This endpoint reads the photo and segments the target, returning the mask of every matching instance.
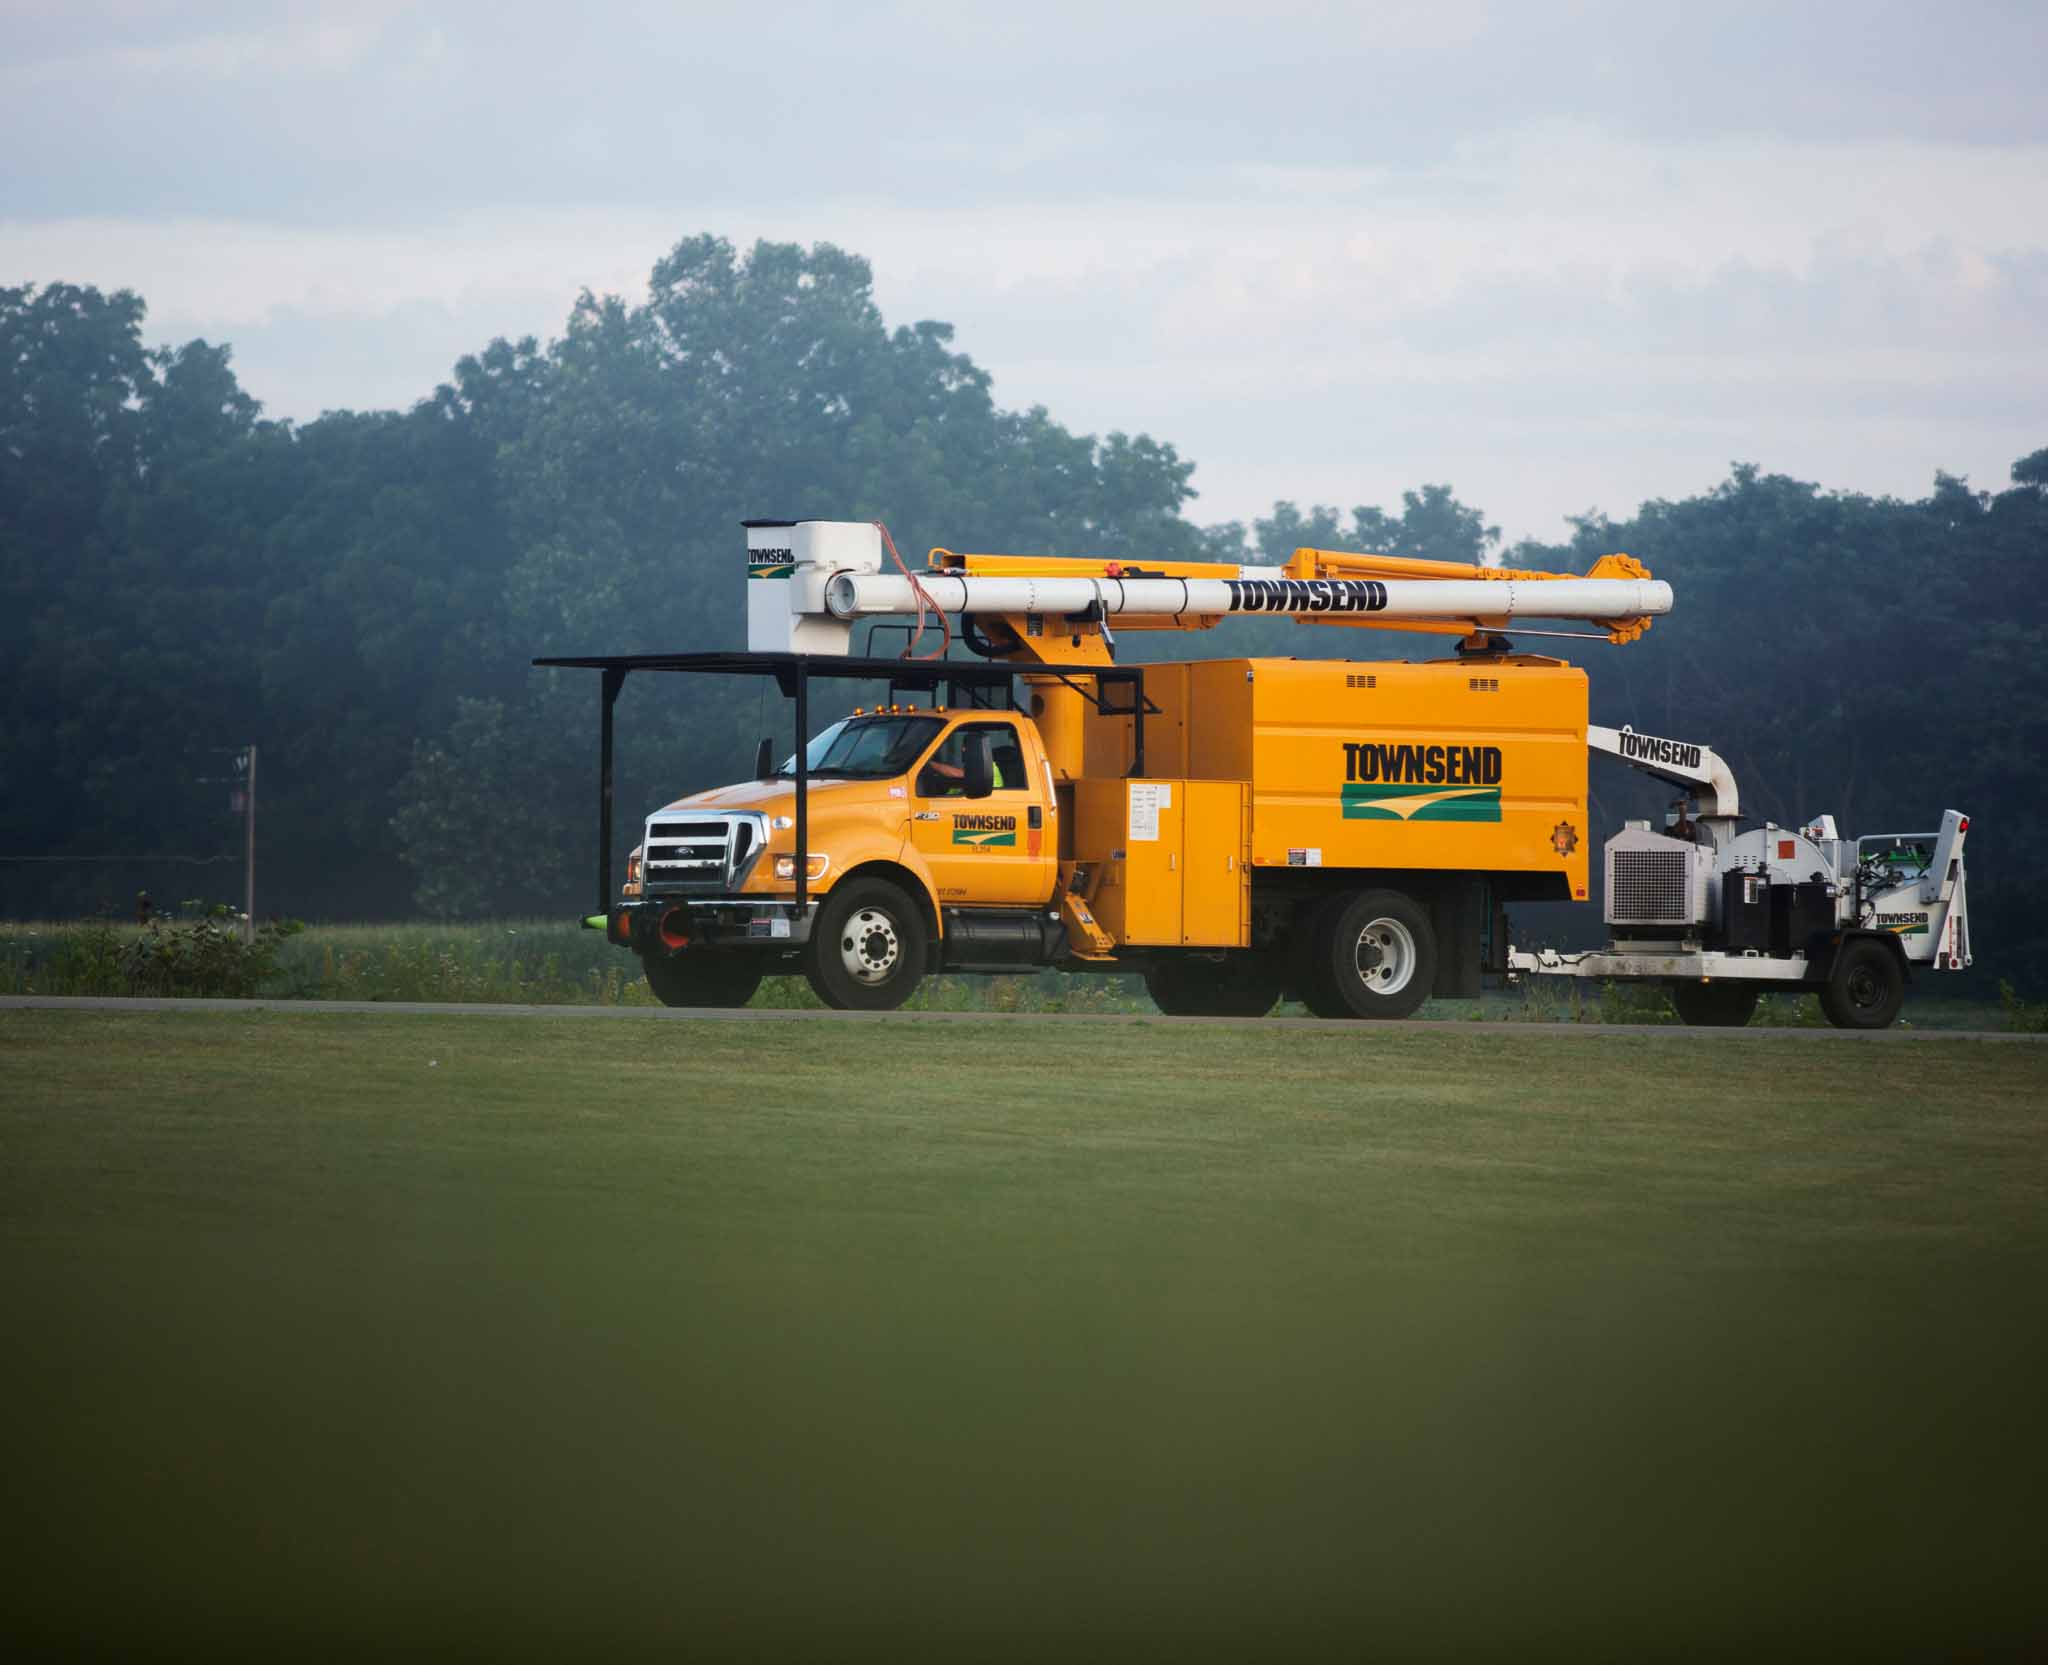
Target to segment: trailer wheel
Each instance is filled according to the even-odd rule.
[[[1163,1014],[1181,1016],[1263,1016],[1270,1012],[1280,995],[1279,975],[1261,954],[1228,956],[1224,961],[1172,960],[1155,963],[1145,974],[1146,990]]]
[[[1740,1027],[1748,1024],[1758,1004],[1759,991],[1748,984],[1681,980],[1668,985],[1669,996],[1680,1020],[1688,1026],[1717,1027]]]
[[[883,878],[856,878],[835,887],[820,908],[803,959],[808,980],[821,999],[835,1009],[892,1010],[900,1007],[922,982],[929,954],[928,934],[919,907],[900,887]]]
[[[1850,1029],[1875,1030],[1887,1027],[1896,1019],[1904,998],[1904,976],[1897,956],[1884,944],[1866,937],[1848,942],[1838,954],[1829,980],[1819,991],[1819,1002],[1832,1025]]]
[[[669,956],[650,954],[642,958],[643,972],[651,990],[665,1006],[683,1008],[744,1007],[758,990],[763,971],[732,955],[707,953],[700,950]]]
[[[1434,986],[1437,958],[1435,934],[1426,910],[1410,896],[1395,890],[1372,890],[1333,897],[1315,916],[1302,972],[1301,998],[1317,1016],[1392,1019],[1407,1017],[1420,1007]]]

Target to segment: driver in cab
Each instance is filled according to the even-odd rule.
[[[966,750],[971,734],[974,740],[988,747],[989,766],[992,790],[1001,791],[1021,786],[1023,779],[1021,752],[1012,733],[975,731],[963,728],[954,730],[917,776],[918,794],[927,797],[966,796]]]

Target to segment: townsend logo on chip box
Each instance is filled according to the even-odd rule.
[[[1388,744],[1344,742],[1345,780],[1340,792],[1344,819],[1500,822],[1504,761],[1500,747],[1421,742]]]

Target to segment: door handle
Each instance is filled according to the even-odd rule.
[[[940,813],[933,811],[919,811],[914,814],[912,818],[918,821],[938,821],[942,818]]]

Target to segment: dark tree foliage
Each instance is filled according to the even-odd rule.
[[[1149,438],[1073,436],[1040,409],[1004,413],[991,401],[988,375],[951,347],[951,326],[931,321],[889,331],[874,304],[867,262],[830,246],[758,245],[744,258],[719,238],[683,241],[655,267],[646,305],[584,295],[547,357],[544,384],[527,390],[530,347],[499,355],[490,395],[524,417],[497,452],[510,563],[493,625],[505,665],[539,654],[727,648],[744,640],[742,519],[753,516],[883,519],[911,562],[936,542],[965,535],[981,548],[1100,550],[1161,559],[1194,553],[1200,536],[1181,516],[1192,466]],[[546,672],[464,702],[452,722],[425,730],[402,783],[395,827],[424,908],[449,913],[588,906],[596,679],[587,672]],[[729,684],[639,678],[621,703],[620,847],[640,806],[742,772],[762,731],[793,744],[780,702]],[[488,365],[464,361],[448,408],[481,409],[474,387]]]
[[[1434,484],[1403,493],[1402,512],[1397,516],[1373,506],[1353,507],[1348,527],[1335,507],[1313,504],[1305,515],[1293,501],[1276,502],[1271,517],[1254,521],[1248,538],[1242,525],[1230,523],[1210,528],[1206,535],[1206,558],[1273,565],[1283,563],[1300,547],[1478,564],[1492,560],[1501,540],[1500,527],[1486,525],[1481,512],[1459,502],[1448,485]]]
[[[1186,520],[1192,465],[1149,437],[1072,435],[1041,408],[1006,412],[944,323],[885,326],[864,260],[827,245],[732,245],[699,236],[659,261],[644,304],[585,294],[555,342],[494,340],[409,412],[334,413],[302,426],[266,421],[236,381],[226,346],[145,347],[141,299],[60,284],[0,290],[0,855],[64,856],[66,863],[0,863],[0,906],[17,915],[71,913],[151,887],[158,896],[235,893],[239,842],[217,749],[256,741],[262,754],[260,907],[316,917],[580,910],[591,904],[596,677],[528,668],[535,654],[729,647],[743,639],[739,519],[759,515],[884,518],[912,563],[931,546],[1277,563],[1303,545],[1575,570],[1610,549],[1631,551],[1678,588],[1679,610],[1632,648],[1557,643],[1592,669],[1597,718],[1714,743],[1736,764],[1750,811],[1785,823],[1831,808],[1849,831],[1928,826],[1947,804],[1971,812],[1981,957],[2028,990],[2048,983],[2048,884],[2021,857],[2048,720],[2048,653],[2038,581],[2048,546],[2048,450],[2015,463],[2012,489],[1988,495],[1944,476],[1918,503],[1837,494],[1745,466],[1703,497],[1646,504],[1627,522],[1586,516],[1569,545],[1499,550],[1500,532],[1443,484],[1405,493],[1398,511],[1276,504],[1268,519],[1203,529]],[[761,732],[791,742],[781,701],[756,689],[638,678],[621,701],[620,850],[638,814],[667,795],[741,773]],[[1127,634],[1125,654],[1436,655],[1445,644],[1256,620],[1214,637]],[[1596,838],[1625,814],[1655,814],[1660,789],[1596,763]],[[135,856],[218,858],[212,867],[133,863]]]
[[[67,857],[56,863],[0,863],[0,902],[13,914],[71,913],[151,886],[159,894],[236,892],[238,842],[219,749],[256,741],[261,757],[259,907],[316,916],[502,912],[587,905],[593,678],[528,669],[535,654],[730,646],[742,636],[741,518],[766,514],[885,518],[910,561],[948,535],[987,548],[1097,550],[1150,559],[1194,554],[1201,534],[1182,518],[1191,466],[1149,437],[1071,435],[1041,409],[1002,411],[944,323],[885,328],[865,261],[832,247],[759,244],[748,254],[703,236],[682,242],[656,266],[644,306],[585,294],[558,342],[494,341],[409,412],[335,413],[303,426],[262,422],[219,346],[145,349],[139,298],[62,285],[0,290],[0,751],[9,788],[0,807],[0,855]],[[632,687],[625,705],[622,806],[739,769],[765,719],[754,691]],[[211,858],[213,866],[79,858]]]

